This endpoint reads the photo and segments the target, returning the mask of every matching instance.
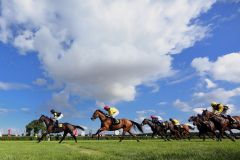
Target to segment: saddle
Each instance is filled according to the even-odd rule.
[[[113,125],[117,125],[120,124],[120,119],[118,119],[112,118],[112,123]]]
[[[111,119],[112,125],[116,125],[120,124],[120,119],[116,119],[106,114],[106,117]]]

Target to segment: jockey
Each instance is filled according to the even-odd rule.
[[[225,116],[226,113],[229,108],[229,107],[220,103],[212,102],[211,104],[212,108],[212,112],[216,115],[220,115],[224,118],[226,118],[230,120],[230,122],[234,123],[237,121],[229,115]]]
[[[118,109],[117,109],[114,107],[104,106],[104,111],[105,109],[108,113],[108,114],[112,119],[114,124],[118,124],[119,122],[119,120],[115,118],[119,113]]]
[[[54,127],[58,127],[58,122],[62,117],[63,119],[63,114],[61,112],[57,112],[53,109],[52,108],[50,112],[53,114],[53,118],[52,118],[54,122]]]
[[[170,118],[169,121],[173,124],[175,129],[179,130],[181,126],[180,127],[180,122],[178,120]]]
[[[162,118],[159,116],[157,116],[151,115],[152,122],[158,125],[160,125],[161,121],[162,123]]]

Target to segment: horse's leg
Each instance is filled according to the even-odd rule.
[[[140,142],[138,138],[136,137],[137,136],[132,133],[131,132],[130,130],[126,132],[130,133],[129,134],[137,140],[137,142]]]
[[[233,138],[238,139],[238,137],[234,135],[234,134],[231,130],[230,128],[229,131],[232,137],[235,137]]]
[[[67,132],[65,130],[63,136],[59,142],[60,143],[64,140],[67,134]]]
[[[154,138],[155,132],[153,132],[151,137]]]
[[[77,143],[77,139],[75,135],[74,135],[72,131],[70,133],[73,138],[74,138],[75,142],[76,143]]]
[[[126,131],[127,130],[123,129],[122,136],[120,138],[119,142],[121,142],[124,138]]]
[[[44,132],[46,133],[43,133],[41,137],[38,139],[38,143],[40,143],[43,139],[48,133],[49,132]]]
[[[168,141],[170,141],[169,134],[168,136],[167,130],[164,130],[165,136]]]
[[[205,133],[203,133],[203,141],[205,141],[206,137]]]
[[[164,136],[164,133],[159,131],[159,134],[164,141],[168,141],[167,140]]]
[[[190,142],[191,139],[191,133],[189,132],[187,132],[188,137],[187,137]]]
[[[102,128],[98,129],[98,131],[94,134],[98,136],[97,138],[99,141],[100,137],[99,139],[100,135],[99,133],[105,130],[103,126]]]
[[[228,137],[230,139],[235,142],[235,139],[231,136],[229,135],[224,131],[221,132]]]

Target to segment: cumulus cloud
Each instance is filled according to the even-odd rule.
[[[21,109],[20,107],[20,111],[29,113],[30,112],[30,108],[24,107],[22,107]]]
[[[207,109],[210,110],[212,108],[206,108],[196,107],[198,108],[193,108],[193,112],[199,114],[201,114],[203,110]]]
[[[211,103],[211,101],[214,101],[224,103],[228,103],[231,99],[232,98],[238,96],[240,96],[240,88],[236,88],[231,90],[226,90],[222,88],[218,88],[213,90],[212,90],[209,92],[197,92],[193,94],[193,97],[194,101],[199,103],[200,102],[205,103],[203,102],[207,103],[205,102]]]
[[[214,62],[210,61],[209,58],[205,57],[204,58],[200,57],[201,58],[196,58],[192,61],[192,65],[200,74],[201,75],[208,75],[215,79],[216,80],[221,80],[236,83],[240,83],[240,77],[239,79],[240,74],[240,70],[239,66],[240,60],[240,52],[236,52],[238,53],[232,53],[228,54],[218,57],[216,61]]]
[[[204,79],[204,80],[206,84],[206,88],[210,89],[211,88],[216,88],[217,86],[217,84],[216,84],[212,81],[209,79],[208,78]]]
[[[0,114],[8,113],[11,112],[15,111],[15,110],[7,108],[0,108]]]
[[[47,81],[46,79],[41,78],[37,78],[37,79],[33,81],[33,84],[40,86],[42,86],[46,85]]]
[[[193,46],[198,41],[205,37],[208,31],[207,27],[199,25],[194,21],[197,17],[211,8],[215,0],[205,1],[184,0],[182,1],[148,1],[144,0],[132,1],[123,0],[121,1],[97,1],[93,0],[83,1],[79,0],[67,1],[62,0],[56,1],[51,1],[43,0],[39,1],[27,0],[22,1],[16,0],[3,0],[1,5],[0,28],[0,40],[5,43],[10,43],[20,50],[20,54],[25,54],[30,51],[36,51],[43,67],[48,76],[53,79],[56,83],[63,85],[63,91],[68,91],[72,94],[87,98],[92,98],[101,101],[107,101],[116,102],[121,100],[130,101],[134,99],[136,95],[136,87],[139,85],[152,83],[160,79],[173,75],[174,72],[171,66],[172,60],[172,54],[180,53],[184,49]]]
[[[1,82],[0,80],[0,90],[16,90],[25,89],[29,89],[30,87],[30,86],[25,84],[15,83]]]
[[[148,110],[144,110],[138,111],[136,112],[137,116],[137,118],[135,120],[138,122],[142,122],[145,118],[149,119],[151,115],[154,115],[159,116],[161,121],[162,119],[159,115],[156,115],[158,113],[154,110],[150,110],[152,109]]]
[[[176,99],[173,103],[174,106],[178,108],[182,111],[184,112],[188,112],[192,111],[191,105],[190,107],[186,102],[181,101],[180,99]]]
[[[205,109],[211,110],[212,109],[210,105],[210,104],[212,101],[216,101],[218,103],[222,103],[229,106],[228,114],[236,113],[237,110],[234,104],[232,104],[232,101],[234,97],[236,97],[240,96],[240,88],[236,88],[231,90],[226,90],[222,88],[218,88],[214,89],[210,90],[212,91],[204,92],[198,92],[194,93],[191,100],[186,102],[182,101],[178,99],[173,103],[175,107],[177,107],[184,112],[191,112],[199,114],[202,113],[202,110]]]

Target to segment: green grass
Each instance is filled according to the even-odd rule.
[[[94,140],[86,140],[80,141],[76,144],[72,141],[66,141],[59,145],[56,141],[50,142],[43,142],[39,144],[33,141],[0,141],[0,159],[3,160],[81,160],[87,159],[94,160],[104,159],[119,160],[126,160],[130,159],[143,160],[159,160],[163,159],[172,160],[202,160],[200,159],[207,160],[227,160],[225,159],[232,160],[231,159],[235,160],[240,159],[240,141],[234,142],[227,140],[221,142],[211,141],[202,142],[201,140],[185,141],[176,141],[164,142],[161,140],[143,140],[138,143],[132,140],[127,140],[120,143],[115,140],[102,140],[98,141]]]

